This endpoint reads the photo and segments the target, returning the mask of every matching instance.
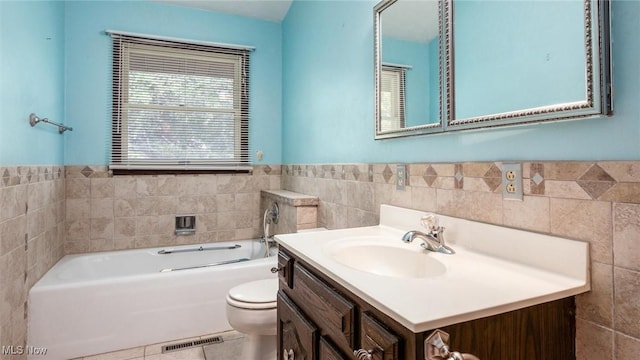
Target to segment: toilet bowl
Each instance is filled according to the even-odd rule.
[[[233,329],[246,335],[242,351],[242,359],[251,360],[276,360],[277,324],[277,304],[276,299],[278,287],[278,278],[272,278],[244,283],[233,288],[228,292],[226,300],[227,304],[226,309],[227,320]]]

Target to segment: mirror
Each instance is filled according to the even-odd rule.
[[[610,4],[608,0],[526,1],[486,0],[384,0],[374,7],[375,105],[375,139],[547,121],[589,118],[612,114],[609,22]]]
[[[374,10],[375,40],[376,117],[375,135],[376,139],[419,134],[441,131],[442,127],[440,99],[441,68],[439,58],[441,53],[439,3],[435,0],[385,0],[378,4]]]
[[[451,106],[446,127],[450,130],[579,118],[611,114],[608,23],[609,4],[605,1],[589,0],[549,1],[513,1],[453,0],[450,11],[444,18],[452,19],[447,28],[453,41],[449,56],[453,59],[450,69],[451,92],[447,101]]]

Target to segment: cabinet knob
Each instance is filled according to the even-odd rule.
[[[479,360],[478,357],[471,354],[462,354],[456,351],[450,351],[448,346],[449,334],[439,329],[431,333],[424,342],[425,352],[425,359],[428,360]]]
[[[284,265],[283,267],[273,267],[269,270],[273,273],[276,273],[284,270],[285,269]]]
[[[368,350],[361,349],[357,350],[354,350],[354,356],[356,356],[358,360],[372,360],[372,355],[373,351],[372,350]]]
[[[293,349],[289,349],[288,351],[285,349],[284,348],[283,355],[283,360],[295,360],[294,350]]]

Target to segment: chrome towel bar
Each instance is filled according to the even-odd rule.
[[[64,131],[68,130],[72,132],[73,128],[68,126],[51,121],[49,119],[45,118],[40,118],[33,113],[31,113],[29,117],[29,122],[32,127],[33,127],[40,122],[47,123],[51,124],[58,127],[58,131],[61,135]]]

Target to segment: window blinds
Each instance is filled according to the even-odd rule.
[[[405,127],[405,68],[388,65],[383,65],[382,68],[380,102],[381,119],[380,128],[380,132],[397,130]]]
[[[133,170],[141,169],[158,170],[238,170],[249,169],[249,49],[243,49],[198,43],[192,43],[115,33],[111,33],[113,40],[112,146],[110,168]]]

